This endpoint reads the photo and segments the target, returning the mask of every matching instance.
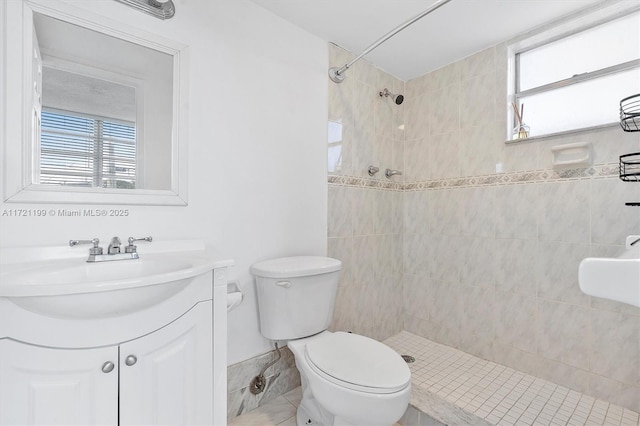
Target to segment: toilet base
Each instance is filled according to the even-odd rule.
[[[318,335],[288,342],[289,349],[294,353],[296,365],[300,373],[303,394],[297,413],[296,421],[298,426],[316,425],[321,426],[390,426],[400,419],[407,407],[410,399],[410,383],[400,391],[387,394],[369,393],[355,390],[335,384],[316,373],[310,366],[305,356],[305,347],[311,339],[320,339],[331,332],[326,331]]]
[[[296,416],[297,426],[320,426],[322,425],[312,418],[304,408],[301,404],[297,410]]]
[[[297,426],[363,426],[361,425],[357,425],[339,417],[335,416],[324,408],[314,397],[308,385],[308,381],[304,374],[301,374],[301,385],[303,396],[296,413],[296,418]]]
[[[347,422],[342,419],[336,417],[332,417],[333,420],[329,423],[322,423],[316,420],[318,417],[313,417],[305,410],[304,406],[300,405],[297,410],[296,421],[298,426],[356,426],[351,423]]]
[[[298,426],[309,426],[313,425],[318,426],[334,426],[334,416],[322,407],[314,398],[308,385],[307,379],[301,374],[302,399],[298,408],[296,416]]]

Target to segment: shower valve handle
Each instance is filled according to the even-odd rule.
[[[385,172],[385,176],[388,178],[390,178],[395,175],[402,175],[402,172],[399,170],[386,169]]]

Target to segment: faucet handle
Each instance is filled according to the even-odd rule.
[[[137,246],[133,244],[136,241],[143,241],[152,242],[152,236],[148,236],[148,237],[139,238],[129,237],[128,240],[128,244],[125,248],[125,253],[136,253],[137,251]]]
[[[98,238],[94,238],[90,240],[70,240],[69,242],[69,246],[72,247],[83,244],[93,244],[93,246],[89,251],[91,256],[92,255],[101,255],[103,254],[103,250],[99,245],[99,240]]]

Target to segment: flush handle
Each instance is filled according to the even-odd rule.
[[[290,288],[292,285],[292,283],[288,281],[280,281],[276,283],[276,285],[285,288]]]

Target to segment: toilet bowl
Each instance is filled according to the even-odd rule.
[[[298,424],[389,426],[398,420],[406,410],[410,399],[410,370],[400,356],[384,344],[360,335],[341,332],[333,333],[326,331],[314,336],[291,341],[287,344],[295,357],[296,363],[301,375],[303,394],[297,417]]]
[[[407,408],[410,398],[410,370],[400,355],[382,343],[364,336],[350,333],[326,331],[332,318],[341,264],[340,260],[315,256],[299,256],[262,261],[251,266],[251,273],[255,276],[260,320],[260,332],[269,340],[286,341],[295,358],[296,364],[301,375],[303,395],[297,414],[297,425],[326,425],[389,426],[399,420]]]

